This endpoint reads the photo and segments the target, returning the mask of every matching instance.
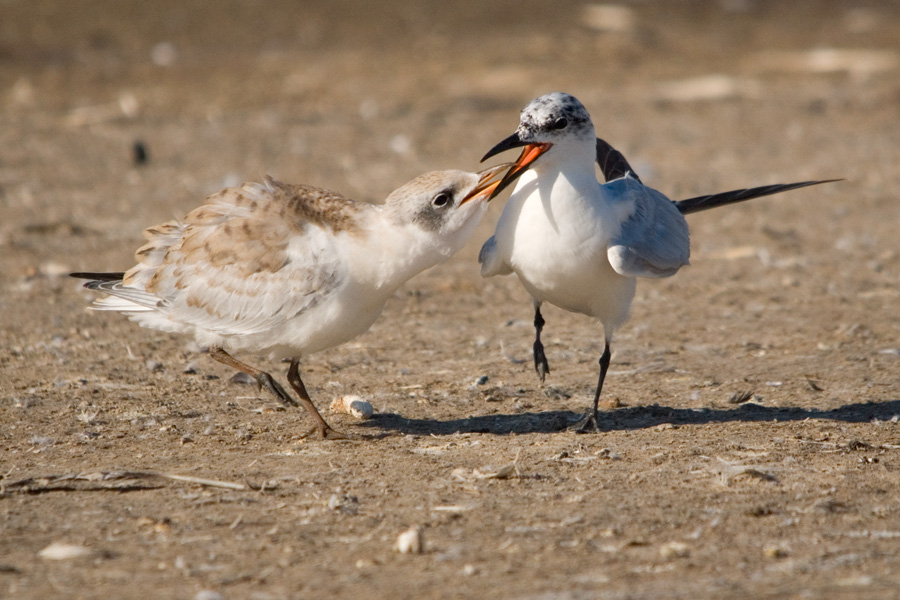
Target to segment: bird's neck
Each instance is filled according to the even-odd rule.
[[[594,164],[594,156],[593,147],[588,148],[586,144],[570,144],[566,147],[554,147],[534,164],[530,173],[523,175],[517,189],[538,191],[541,197],[563,199],[567,202],[581,198],[589,198],[595,196],[598,185]]]
[[[574,187],[578,188],[582,187],[589,188],[597,185],[594,163],[596,151],[593,140],[586,139],[568,140],[565,144],[559,144],[555,146],[537,161],[532,167],[537,177],[542,178],[549,176],[556,180],[561,174]]]
[[[366,231],[357,239],[359,251],[355,252],[355,259],[349,265],[355,279],[372,290],[387,295],[393,294],[401,285],[418,273],[445,260],[453,252],[442,244],[436,244],[433,236],[429,236],[416,225],[408,224],[400,226],[390,223],[384,223]]]

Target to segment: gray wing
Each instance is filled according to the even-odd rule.
[[[504,262],[500,256],[495,236],[491,236],[483,245],[479,253],[478,261],[481,265],[481,273],[482,277],[489,277],[499,275],[507,275],[513,272],[510,266]]]
[[[623,219],[620,231],[610,241],[607,253],[613,269],[621,275],[659,278],[673,275],[683,266],[689,264],[690,247],[688,227],[685,219],[673,202],[659,192],[643,185],[635,180],[628,177],[608,183],[604,186],[619,216]]]

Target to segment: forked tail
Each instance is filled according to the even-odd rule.
[[[808,181],[786,184],[776,184],[751,188],[735,190],[675,201],[675,205],[681,213],[688,214],[730,204],[810,186],[833,182],[841,181],[841,179]]]

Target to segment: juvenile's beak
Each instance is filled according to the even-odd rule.
[[[467,202],[479,198],[484,198],[488,199],[492,198],[495,194],[496,187],[501,183],[501,178],[497,177],[505,170],[514,167],[513,163],[503,163],[478,172],[479,180],[474,189],[460,202],[459,207]]]
[[[528,167],[544,153],[552,147],[552,143],[531,143],[522,141],[517,132],[495,145],[483,158],[481,162],[501,152],[511,149],[525,146],[519,158],[511,167],[501,181],[497,183],[488,199],[491,200],[517,179]]]

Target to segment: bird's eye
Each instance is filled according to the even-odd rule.
[[[559,130],[564,129],[568,124],[568,120],[564,117],[560,117],[555,120],[552,125],[552,129]]]
[[[437,207],[442,207],[446,205],[450,202],[451,198],[450,194],[446,192],[442,192],[433,197],[432,204]]]

